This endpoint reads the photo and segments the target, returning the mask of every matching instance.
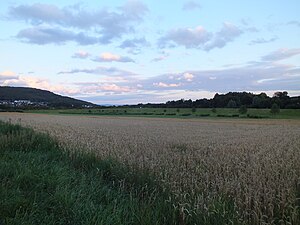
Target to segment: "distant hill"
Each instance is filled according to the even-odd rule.
[[[20,107],[45,107],[72,108],[78,108],[85,107],[87,108],[96,106],[95,104],[88,102],[76,99],[69,97],[59,95],[49,91],[39,89],[24,87],[16,87],[0,86],[0,107],[1,105]]]

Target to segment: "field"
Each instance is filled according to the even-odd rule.
[[[160,184],[154,182],[148,174],[134,172],[112,159],[100,160],[92,155],[70,152],[66,149],[58,146],[57,141],[45,134],[41,134],[30,129],[8,123],[0,122],[0,178],[1,182],[0,191],[0,224],[10,224],[51,225],[55,224],[68,225],[77,225],[81,224],[88,225],[150,225],[157,224],[174,225],[180,216],[179,210],[174,210],[167,200],[168,193],[160,188]],[[123,185],[119,185],[119,181],[127,180]]]
[[[212,119],[200,120],[193,118],[188,118],[184,120],[175,118],[150,118],[110,116],[54,115],[22,113],[0,113],[0,119],[31,127],[38,131],[46,133],[60,141],[61,145],[77,151],[91,152],[101,159],[111,158],[136,172],[143,171],[155,178],[155,182],[170,191],[169,202],[180,212],[182,224],[300,224],[300,124],[300,120],[234,119]],[[119,181],[121,186],[127,179]]]
[[[171,118],[236,118],[245,118],[264,119],[268,118],[273,119],[300,119],[300,109],[281,109],[279,113],[275,115],[270,112],[270,109],[261,109],[249,108],[247,113],[243,114],[239,113],[239,108],[216,108],[214,112],[211,108],[198,108],[194,109],[188,108],[134,108],[112,107],[107,108],[99,109],[73,109],[51,110],[28,110],[24,112],[34,113],[53,114],[89,115],[106,116],[115,116],[148,117]]]

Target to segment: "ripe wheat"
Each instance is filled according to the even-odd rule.
[[[300,121],[274,120],[190,120],[170,119],[122,118],[75,116],[63,116],[22,114],[0,114],[0,119],[11,120],[44,132],[48,132],[70,147],[82,148],[94,152],[100,157],[113,157],[125,164],[133,167],[152,171],[160,182],[171,188],[178,203],[175,207],[181,207],[186,216],[205,212],[210,213],[214,211],[215,203],[221,200],[232,200],[240,221],[250,224],[300,224],[300,136]]]

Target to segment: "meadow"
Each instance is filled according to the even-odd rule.
[[[176,118],[151,118],[112,116],[55,115],[22,113],[0,113],[0,119],[32,128],[39,132],[46,133],[59,142],[59,148],[68,149],[70,156],[83,152],[100,160],[112,159],[115,164],[109,168],[122,168],[122,176],[116,176],[120,173],[110,173],[110,177],[114,178],[112,183],[122,191],[126,190],[139,196],[140,191],[150,188],[143,197],[147,210],[151,210],[156,215],[168,215],[168,217],[155,217],[157,222],[151,224],[168,224],[162,221],[168,221],[173,224],[300,224],[300,120],[241,119],[225,118],[199,120],[195,118],[188,118],[184,120]],[[137,218],[143,218],[142,212],[136,210]],[[88,160],[80,164],[87,166],[93,164]],[[131,177],[144,177],[143,182]],[[142,185],[132,188],[134,184]],[[153,199],[157,201],[152,207]],[[120,214],[120,218],[124,218],[124,214]]]
[[[240,113],[238,108],[215,108],[215,112],[212,108],[194,108],[196,109],[188,108],[137,108],[115,107],[109,107],[100,109],[96,108],[86,109],[61,109],[39,110],[26,110],[25,112],[33,113],[52,114],[59,114],[82,115],[88,115],[109,116],[144,117],[179,118],[238,118],[261,119],[300,119],[300,109],[280,109],[279,113],[274,115],[270,111],[270,109],[263,109],[249,108],[246,113],[242,114]]]

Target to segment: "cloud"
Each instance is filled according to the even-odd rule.
[[[137,0],[128,0],[123,7],[119,7],[122,9],[123,13],[129,17],[130,17],[134,20],[141,20],[143,15],[145,15],[149,10],[147,6],[141,1]]]
[[[134,89],[129,87],[129,86],[118,85],[114,83],[98,82],[94,82],[92,83],[80,83],[79,86],[83,94],[88,95],[96,95],[106,93],[110,93],[117,94],[130,92],[134,91]]]
[[[99,57],[95,57],[91,59],[92,61],[99,62],[121,62],[125,63],[130,62],[134,62],[134,60],[132,58],[124,56],[122,56],[108,52],[103,52]],[[90,55],[88,52],[84,51],[80,51],[73,54],[72,58],[76,58],[85,59],[89,57]]]
[[[15,79],[19,77],[13,72],[11,71],[2,71],[4,72],[0,72],[0,81],[2,80],[11,79]]]
[[[262,60],[265,61],[278,61],[286,59],[300,54],[300,48],[289,49],[287,48],[281,48],[283,49],[278,49],[278,50],[271,53],[262,57]]]
[[[14,72],[10,71],[5,71],[0,73],[0,85],[3,86],[29,87],[35,88],[52,91],[52,92],[64,95],[78,96],[87,95],[94,95],[107,93],[114,94],[127,93],[132,92],[136,89],[126,85],[122,85],[122,83],[129,82],[129,80],[127,80],[122,77],[115,77],[111,79],[107,78],[103,79],[103,82],[86,82],[74,84],[66,84],[62,85],[60,84],[51,84],[48,80],[30,76],[25,76],[21,75],[17,77]],[[116,84],[118,82],[121,84]]]
[[[63,44],[70,41],[73,41],[81,45],[90,45],[99,42],[99,40],[95,37],[86,36],[85,34],[81,32],[79,33],[75,33],[71,31],[65,30],[59,29],[61,28],[43,27],[32,27],[34,28],[29,28],[22,30],[18,33],[16,37],[21,39],[25,41],[26,42],[41,45],[53,43],[54,44]]]
[[[141,1],[133,0],[128,0],[123,7],[118,7],[115,11],[110,11],[106,9],[100,9],[92,11],[87,11],[79,7],[69,7],[59,8],[54,5],[40,3],[29,5],[19,5],[10,8],[9,13],[11,19],[21,20],[29,23],[35,26],[38,25],[58,26],[68,28],[74,28],[82,30],[91,30],[92,28],[98,32],[101,35],[97,38],[100,43],[105,44],[110,43],[112,39],[121,37],[122,35],[134,32],[136,27],[137,23],[141,22],[148,9]],[[47,44],[50,42],[46,42],[39,41],[43,44]],[[98,42],[88,42],[94,44]],[[77,42],[80,44],[85,42]]]
[[[11,72],[1,72],[8,77],[5,79],[0,79],[0,85],[29,86],[50,90],[63,94],[82,96],[86,96],[87,100],[102,101],[109,103],[122,103],[155,102],[164,102],[170,100],[184,98],[190,98],[194,99],[211,96],[215,93],[225,93],[231,91],[238,91],[263,92],[270,93],[276,90],[286,90],[290,93],[300,93],[299,85],[300,81],[300,70],[297,66],[282,64],[277,61],[262,61],[258,62],[252,62],[242,65],[238,65],[234,67],[209,70],[190,70],[177,73],[169,73],[147,78],[143,78],[135,73],[123,70],[113,67],[99,67],[92,69],[74,69],[69,71],[61,72],[61,74],[74,74],[78,73],[97,74],[101,75],[97,81],[89,82],[73,83],[61,85],[52,85],[46,80],[25,76],[19,76],[15,77],[15,73]]]
[[[123,49],[127,49],[129,53],[134,54],[139,54],[142,50],[142,49],[150,46],[150,43],[144,38],[136,38],[132,39],[128,39],[123,41],[119,47]]]
[[[168,58],[169,54],[166,54],[162,55],[152,59],[151,62],[157,62],[162,61]]]
[[[182,8],[184,10],[188,11],[197,9],[201,9],[201,5],[198,3],[194,1],[187,1],[189,2],[185,2]]]
[[[147,42],[145,38],[136,38],[134,39],[128,39],[122,42],[122,43],[119,47],[123,49],[130,48],[136,48],[148,46],[147,47],[150,45],[149,42]]]
[[[226,22],[222,24],[224,25],[223,26],[222,28],[219,32],[215,33],[214,37],[211,41],[204,46],[204,50],[208,51],[214,48],[222,48],[228,43],[233,41],[236,37],[240,36],[243,32],[243,31],[233,24]]]
[[[79,51],[75,53],[74,53],[72,57],[73,58],[85,59],[89,57],[90,55],[88,52],[84,51]]]
[[[199,48],[209,41],[211,39],[212,35],[212,34],[208,32],[201,26],[198,26],[194,28],[180,28],[171,30],[163,37],[159,40],[159,44],[161,47],[165,47],[171,42],[175,43],[175,44],[184,46],[187,48]]]
[[[128,87],[125,87],[119,86],[115,84],[103,84],[105,85],[101,85],[99,86],[100,90],[104,91],[113,92],[129,92],[132,90]]]
[[[276,63],[272,62],[263,61],[261,62],[254,62],[244,65],[240,65],[236,67],[211,70],[196,70],[179,73],[169,73],[149,78],[145,80],[139,81],[145,91],[159,91],[160,88],[177,91],[198,91],[219,92],[223,93],[233,91],[253,91],[262,90],[269,91],[278,89],[281,90],[300,91],[299,87],[300,79],[300,69],[295,66]]]
[[[163,82],[159,82],[157,83],[153,83],[154,86],[165,88],[171,88],[178,87],[181,85],[179,84],[174,83],[168,84]]]
[[[193,80],[194,76],[193,74],[187,72],[183,74],[184,79],[190,82]]]
[[[108,52],[105,52],[101,54],[100,57],[97,57],[93,59],[93,61],[100,62],[121,62],[125,63],[130,62],[134,62],[134,60],[129,57],[123,56],[122,56]]]
[[[274,42],[275,41],[279,39],[276,37],[274,37],[269,39],[259,38],[255,40],[253,40],[248,44],[251,45],[262,44]]]
[[[125,70],[120,69],[115,67],[95,67],[97,68],[89,69],[74,69],[67,71],[61,71],[56,74],[75,74],[79,73],[94,74],[111,76],[115,76],[130,77],[135,77],[136,75],[135,73]]]
[[[174,29],[170,31],[158,41],[158,45],[162,48],[167,47],[171,47],[175,45],[182,46],[186,48],[195,48],[202,49],[206,51],[209,51],[215,48],[222,48],[228,43],[232,41],[243,33],[243,31],[233,24],[225,22],[221,30],[215,33],[209,32],[204,28],[202,26],[198,26],[194,28],[182,28]]]
[[[294,25],[300,27],[300,22],[298,21],[291,21],[286,24],[290,25]]]
[[[115,76],[111,77],[112,76],[106,76],[108,77],[104,77],[100,80],[106,83],[123,83],[130,82],[130,78],[126,77],[119,76]]]
[[[39,24],[43,22],[51,23],[55,23],[59,20],[66,20],[68,16],[66,11],[60,9],[54,5],[37,3],[36,4],[30,5],[20,5],[15,7],[11,7],[9,13],[11,17],[17,19],[21,20],[25,20],[32,23],[33,24]]]
[[[0,85],[3,86],[7,86],[26,87],[30,87],[35,88],[52,91],[53,92],[65,95],[73,95],[79,93],[79,89],[74,88],[70,87],[66,87],[65,85],[54,85],[49,83],[47,79],[42,79],[30,76],[22,76],[24,75],[18,76],[7,76],[1,79],[1,74],[0,76]]]

